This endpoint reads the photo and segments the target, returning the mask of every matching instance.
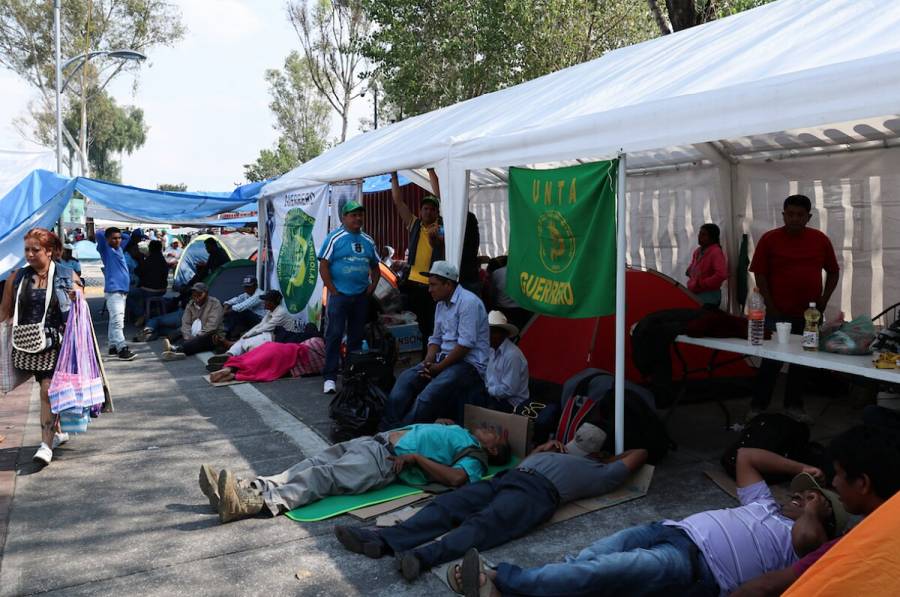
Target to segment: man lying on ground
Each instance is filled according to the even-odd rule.
[[[265,315],[259,323],[247,331],[237,340],[233,342],[218,336],[215,341],[218,346],[227,348],[226,354],[213,356],[208,361],[207,369],[211,371],[219,369],[221,364],[233,356],[239,356],[265,343],[274,341],[273,331],[278,327],[293,329],[295,321],[283,303],[283,297],[280,291],[270,290],[261,295],[266,310]]]
[[[833,440],[829,448],[835,471],[833,485],[842,503],[848,512],[855,515],[868,516],[900,490],[900,436],[891,430],[877,427],[857,426],[845,432]],[[808,569],[840,540],[836,538],[827,542],[792,565],[763,575],[743,585],[731,595],[735,597],[775,596],[781,595]]]
[[[374,558],[395,553],[401,574],[409,581],[415,580],[422,571],[463,556],[469,548],[489,549],[522,536],[550,519],[563,503],[607,493],[619,487],[629,475],[643,465],[647,457],[646,450],[630,450],[617,457],[600,460],[600,453],[607,434],[600,428],[588,423],[579,428],[574,441],[564,446],[555,440],[539,446],[516,468],[491,479],[471,484],[438,496],[414,516],[396,526],[375,530],[341,525],[335,527],[335,534],[345,549]]]
[[[507,438],[486,427],[471,432],[457,425],[419,424],[335,444],[316,455],[306,459],[277,475],[246,480],[237,478],[232,471],[222,470],[217,476],[208,464],[201,465],[199,480],[201,490],[218,513],[222,523],[254,516],[264,510],[274,516],[332,495],[362,493],[391,484],[404,469],[416,467],[429,479],[446,486],[457,487],[469,482],[479,481],[486,471],[488,464],[503,465],[508,461],[510,452]]]
[[[467,552],[462,564],[449,568],[448,580],[455,591],[475,595],[642,595],[655,594],[711,596],[730,593],[741,584],[768,572],[788,566],[842,532],[847,523],[847,514],[836,493],[821,489],[815,479],[824,477],[820,469],[760,449],[740,448],[737,459],[737,482],[740,507],[702,512],[677,522],[669,520],[628,528],[596,542],[563,562],[527,569],[503,562],[494,571],[485,568],[476,548]],[[763,473],[796,475],[791,484],[792,495],[789,502],[779,507],[763,479]]]

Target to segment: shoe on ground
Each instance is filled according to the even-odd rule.
[[[182,360],[186,358],[186,354],[175,350],[169,350],[162,353],[161,357],[163,361],[171,361]]]
[[[208,359],[207,364],[209,365],[218,364],[222,364],[226,362],[232,355],[225,353],[227,354],[215,355]]]
[[[109,356],[117,356],[118,352],[118,351],[117,347],[111,346],[108,351]]]
[[[219,476],[211,466],[207,464],[203,464],[200,469],[199,478],[199,484],[201,491],[207,498],[211,507],[218,512],[220,499],[218,487]]]
[[[130,361],[135,360],[136,356],[127,346],[123,348],[118,352],[118,359],[122,361]]]
[[[54,450],[60,446],[64,444],[69,441],[70,437],[68,433],[55,433],[52,442],[51,448]]]
[[[169,339],[167,338],[163,338],[162,343],[163,341],[163,352],[172,352],[173,348]]]
[[[49,465],[52,459],[53,453],[51,448],[44,443],[43,442],[38,449],[33,457],[33,461],[44,466]]]
[[[218,481],[219,504],[218,509],[219,519],[222,524],[245,518],[253,517],[260,513],[264,505],[263,496],[256,490],[241,485],[232,471],[224,470],[219,473]]]
[[[466,553],[463,558],[461,566],[461,575],[463,594],[467,597],[475,597],[488,596],[492,595],[495,587],[490,579],[486,578],[485,583],[481,585],[481,576],[485,570],[484,562],[476,548],[470,548]]]
[[[422,566],[421,562],[413,552],[409,551],[397,555],[396,560],[396,565],[398,570],[405,580],[412,582],[418,579],[422,571]]]
[[[803,407],[792,407],[784,409],[784,414],[793,419],[803,424],[812,425],[814,422],[813,418],[807,413]]]
[[[331,380],[324,380],[323,392],[326,394],[332,394],[336,393],[336,385],[335,381]]]
[[[388,548],[377,532],[367,529],[358,528],[345,525],[336,525],[334,528],[335,535],[339,542],[350,552],[361,554],[373,559],[377,559],[383,556],[388,552]]]

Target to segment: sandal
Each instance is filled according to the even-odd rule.
[[[456,576],[456,572],[460,570],[461,565],[458,563],[448,566],[446,576],[446,581],[448,585],[456,594],[463,594],[463,588]]]
[[[466,553],[462,561],[461,572],[463,594],[467,597],[490,597],[494,588],[493,584],[487,576],[484,585],[480,584],[481,575],[485,573],[485,569],[484,562],[476,548],[470,548]]]

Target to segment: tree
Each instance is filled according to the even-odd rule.
[[[659,0],[647,0],[649,8],[662,35],[665,35],[711,21],[717,18],[721,18],[768,3],[773,0],[665,0],[665,15],[659,4]]]
[[[264,149],[260,151],[260,154],[254,163],[244,165],[245,175],[248,182],[256,182],[278,177],[296,167],[299,163],[296,157],[290,150],[284,142],[280,141],[274,150]]]
[[[597,57],[610,50],[651,38],[655,32],[647,4],[636,0],[625,2],[604,2],[595,0],[466,0],[361,0],[373,27],[362,49],[383,81],[386,99],[401,116],[415,115],[522,82]]]
[[[88,151],[87,155],[93,177],[119,183],[121,174],[121,164],[114,156],[123,153],[131,153],[145,143],[147,130],[141,109],[133,106],[119,106],[114,99],[104,91],[91,90],[92,100],[86,110],[86,135]],[[71,128],[77,126],[81,118],[80,110],[73,107],[66,112],[63,122],[64,126]]]
[[[288,16],[299,38],[309,69],[311,81],[339,115],[342,123],[340,142],[346,140],[350,110],[353,100],[362,95],[364,85],[362,77],[365,61],[362,52],[362,44],[371,28],[360,0],[296,0],[288,3]]]
[[[171,45],[185,34],[180,14],[172,3],[161,0],[62,0],[61,15],[61,51],[64,59],[88,52],[126,48],[144,52],[160,45]],[[39,102],[30,110],[37,125],[45,113],[55,112],[55,60],[53,34],[53,2],[49,0],[1,0],[0,5],[0,64],[16,73],[36,88],[39,93]],[[103,92],[109,82],[124,72],[136,73],[138,66],[133,62],[96,60],[85,64],[78,76],[73,77],[64,100],[71,106],[79,102],[83,107],[95,99],[92,94]],[[82,108],[82,115],[73,130],[78,130],[78,143],[84,154],[88,153],[86,128],[87,122],[86,108]],[[47,143],[47,137],[36,130],[39,139]],[[50,138],[51,144],[55,141],[55,130]]]
[[[161,191],[174,192],[187,192],[187,185],[183,183],[170,184],[168,183],[163,183],[158,185],[157,190]]]

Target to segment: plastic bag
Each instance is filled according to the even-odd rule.
[[[81,411],[103,403],[105,398],[97,357],[94,347],[91,343],[89,309],[83,297],[79,294],[78,298],[72,302],[60,354],[49,389],[49,398],[51,410],[54,414],[71,409]]]
[[[820,350],[833,353],[851,355],[862,355],[871,353],[871,346],[876,336],[876,331],[870,316],[865,315],[855,318],[849,322],[838,321],[823,327],[820,333]]]

